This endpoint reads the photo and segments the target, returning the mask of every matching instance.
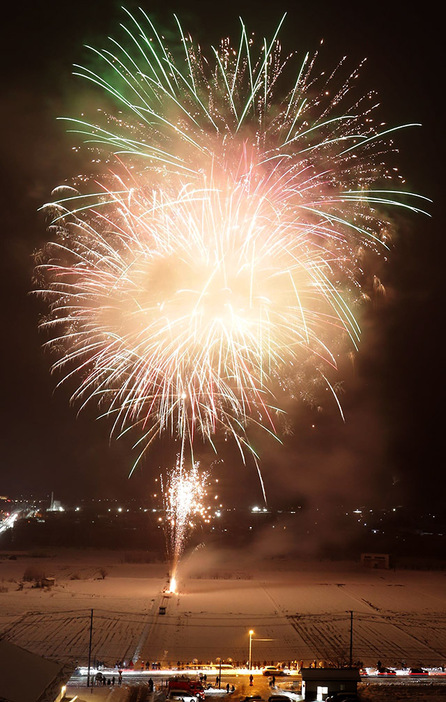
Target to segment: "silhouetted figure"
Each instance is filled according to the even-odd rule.
[[[252,686],[253,684],[253,676],[254,675],[250,674],[249,679],[249,685]]]

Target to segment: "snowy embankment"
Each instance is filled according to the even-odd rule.
[[[26,648],[60,660],[74,660],[85,664],[88,657],[89,629],[93,609],[92,658],[111,666],[118,662],[158,662],[165,665],[187,662],[226,660],[244,666],[248,655],[248,631],[253,629],[252,660],[257,667],[269,662],[322,661],[336,663],[349,660],[350,612],[353,612],[353,660],[374,666],[379,658],[385,666],[445,665],[446,660],[446,575],[442,572],[368,571],[355,564],[323,563],[289,563],[289,570],[276,571],[273,561],[265,563],[263,568],[250,565],[243,570],[238,559],[231,570],[229,556],[223,570],[195,571],[193,563],[189,564],[189,573],[180,584],[180,594],[168,596],[162,593],[167,579],[167,566],[160,564],[124,564],[119,553],[75,553],[67,551],[48,558],[29,558],[19,554],[17,560],[0,560],[0,634]],[[53,587],[33,588],[31,582],[22,583],[24,571],[28,567],[40,568],[56,579]],[[161,603],[166,607],[166,615],[158,614]]]

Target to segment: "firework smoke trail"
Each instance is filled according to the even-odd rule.
[[[81,405],[95,401],[103,413],[113,417],[113,430],[117,436],[134,427],[139,430],[139,456],[164,431],[181,440],[183,456],[188,442],[192,461],[197,436],[212,444],[218,430],[233,436],[242,451],[258,456],[248,440],[247,425],[252,421],[277,436],[276,425],[287,377],[296,376],[305,364],[312,363],[316,374],[332,388],[325,371],[336,368],[339,340],[346,337],[355,349],[359,341],[359,329],[353,309],[361,295],[362,262],[367,253],[385,250],[391,229],[388,210],[397,207],[419,212],[418,196],[404,191],[404,181],[385,161],[398,127],[382,128],[374,118],[376,104],[371,94],[356,96],[357,69],[345,76],[344,60],[329,75],[315,71],[315,58],[306,57],[296,66],[291,90],[282,98],[278,85],[292,69],[294,56],[282,60],[277,30],[270,42],[265,39],[257,56],[243,24],[238,49],[225,41],[206,58],[177,22],[182,56],[175,58],[143,10],[138,17],[128,14],[125,45],[112,38],[109,50],[92,49],[102,69],[97,72],[78,66],[75,72],[98,87],[119,109],[99,112],[99,120],[69,119],[71,130],[83,136],[106,171],[87,194],[59,188],[50,209],[54,239],[40,254],[37,271],[50,312],[40,325],[49,332],[56,359],[53,366],[65,379],[77,377],[79,385],[72,398]]]
[[[206,494],[206,483],[209,475],[204,472],[200,473],[198,463],[194,464],[188,471],[185,467],[183,459],[178,456],[175,468],[168,473],[167,480],[167,487],[164,491],[164,495],[166,518],[166,530],[168,534],[168,548],[170,552],[171,572],[170,576],[169,591],[173,593],[177,591],[177,573],[178,565],[189,531],[193,528],[195,519],[199,518],[205,521],[209,520],[209,508],[205,506],[204,501]]]

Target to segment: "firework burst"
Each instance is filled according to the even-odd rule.
[[[198,463],[193,464],[190,469],[186,469],[183,460],[179,455],[175,467],[167,474],[167,484],[164,495],[166,518],[166,527],[167,543],[171,565],[171,570],[169,586],[169,592],[177,592],[177,573],[178,565],[188,534],[194,527],[197,519],[208,522],[210,518],[210,508],[205,505],[206,491],[206,485],[209,475],[205,472],[200,472]]]
[[[356,349],[360,330],[351,307],[360,295],[361,263],[365,251],[384,251],[391,226],[386,212],[393,206],[418,211],[417,196],[404,191],[402,179],[385,162],[392,135],[400,127],[381,129],[374,119],[375,102],[371,94],[356,96],[357,69],[345,76],[344,60],[328,75],[315,72],[315,57],[306,56],[295,68],[291,91],[283,95],[278,85],[291,70],[295,56],[282,59],[277,30],[256,55],[243,23],[237,49],[224,40],[208,59],[178,25],[182,57],[175,58],[143,10],[139,19],[128,14],[127,43],[111,40],[113,49],[93,50],[102,68],[97,72],[78,66],[76,72],[99,87],[119,108],[116,112],[101,112],[101,121],[70,119],[71,129],[83,137],[106,168],[93,193],[58,190],[49,207],[55,239],[43,249],[37,270],[50,313],[41,323],[51,334],[49,344],[58,354],[53,368],[61,371],[64,380],[76,375],[79,385],[72,398],[82,405],[94,400],[113,419],[116,434],[138,427],[140,456],[158,434],[168,432],[193,446],[197,434],[210,443],[218,430],[232,434],[243,454],[247,447],[256,455],[246,435],[247,422],[254,421],[276,436],[275,418],[281,410],[276,391],[281,379],[294,374],[310,357],[323,379],[326,368],[336,368],[335,339],[344,338]]]

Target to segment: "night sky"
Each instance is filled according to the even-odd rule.
[[[397,158],[411,190],[433,198],[432,219],[415,215],[399,219],[400,232],[387,265],[380,269],[380,276],[388,291],[386,304],[368,313],[363,320],[363,340],[354,375],[346,370],[343,403],[347,421],[344,425],[333,407],[317,418],[309,407],[292,411],[293,436],[285,436],[283,449],[267,442],[262,448],[262,466],[267,492],[274,504],[301,499],[325,506],[346,499],[387,503],[419,504],[421,510],[442,502],[444,357],[443,332],[443,229],[440,167],[444,169],[440,18],[435,3],[420,3],[416,13],[404,9],[407,5],[397,2],[362,5],[351,2],[226,2],[219,5],[193,0],[186,2],[141,3],[158,24],[173,26],[171,16],[176,11],[187,29],[202,42],[215,43],[226,33],[238,38],[238,14],[256,34],[271,33],[285,10],[289,11],[282,35],[286,50],[314,51],[323,37],[324,45],[320,65],[329,69],[345,54],[353,66],[366,56],[368,60],[360,78],[364,90],[377,89],[387,123],[421,122],[424,128],[402,131],[396,140],[400,153]],[[55,391],[56,379],[49,374],[50,360],[42,350],[37,325],[42,308],[29,292],[32,288],[33,254],[47,239],[44,216],[37,211],[57,185],[86,169],[81,156],[74,154],[59,117],[79,111],[86,87],[71,74],[72,63],[85,59],[84,42],[100,45],[124,17],[118,3],[101,0],[68,4],[51,1],[14,5],[15,16],[3,22],[4,76],[2,83],[1,131],[3,224],[1,241],[3,318],[2,352],[2,398],[0,494],[47,494],[53,490],[59,498],[148,494],[161,467],[172,460],[175,449],[165,441],[150,455],[136,476],[126,479],[135,455],[126,441],[109,443],[107,421],[96,421],[91,411],[77,417],[64,389]],[[261,494],[254,466],[243,467],[231,446],[222,446],[222,462],[215,468],[222,480],[225,502],[250,505],[259,501]],[[216,459],[203,451],[204,461]]]

